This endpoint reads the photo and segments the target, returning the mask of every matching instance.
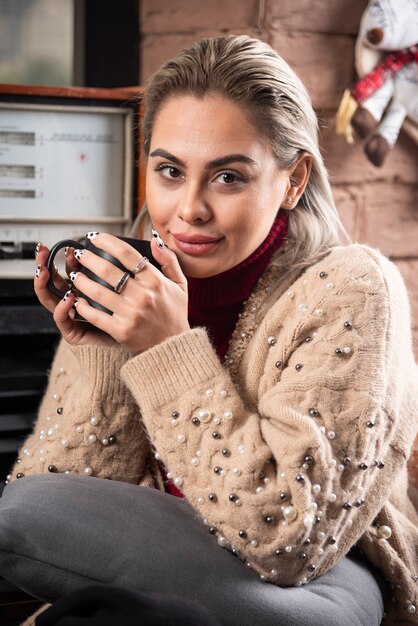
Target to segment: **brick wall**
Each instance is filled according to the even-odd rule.
[[[331,176],[335,196],[344,224],[353,239],[380,248],[397,264],[405,279],[412,301],[415,351],[418,357],[418,171],[417,162],[418,148],[403,131],[396,145],[381,168],[373,167],[364,156],[360,141],[351,147],[334,132],[334,115],[344,89],[350,86],[355,76],[353,63],[355,39],[361,14],[367,4],[366,0],[301,0],[158,0],[141,0],[141,78],[142,82],[164,61],[203,36],[244,33],[264,39],[274,47],[294,69],[308,88],[321,124],[321,142],[326,164]]]

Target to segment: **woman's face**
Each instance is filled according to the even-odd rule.
[[[269,232],[290,185],[289,172],[280,170],[268,140],[257,131],[239,106],[222,97],[206,96],[201,99],[191,96],[182,96],[168,100],[158,113],[152,131],[146,178],[146,200],[153,225],[163,240],[178,256],[182,269],[187,276],[199,278],[212,276],[234,267],[250,255],[263,241]]]

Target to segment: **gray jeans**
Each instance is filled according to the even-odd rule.
[[[42,600],[52,602],[63,595],[92,583],[105,583],[135,591],[168,592],[192,599],[204,605],[226,626],[378,626],[382,620],[383,602],[378,578],[365,563],[351,557],[342,558],[330,572],[302,587],[282,588],[262,582],[255,573],[229,552],[221,548],[189,504],[185,501],[152,489],[140,488],[124,483],[74,475],[42,474],[19,479],[6,487],[0,500],[0,575]]]

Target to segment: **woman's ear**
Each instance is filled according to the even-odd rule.
[[[284,198],[282,204],[282,208],[286,210],[291,210],[297,206],[298,202],[306,187],[311,172],[312,162],[312,156],[307,153],[302,153],[298,158],[296,162],[289,170],[289,184]]]

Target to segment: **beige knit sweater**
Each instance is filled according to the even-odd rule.
[[[384,624],[418,624],[418,516],[408,497],[406,464],[417,429],[418,403],[418,371],[411,348],[409,305],[404,285],[396,267],[375,250],[357,244],[338,248],[303,273],[269,310],[257,326],[253,319],[272,282],[270,268],[263,276],[240,317],[225,364],[220,363],[204,329],[195,329],[174,337],[134,358],[123,350],[90,346],[72,348],[62,342],[55,358],[48,387],[34,431],[23,446],[12,476],[52,470],[74,472],[162,488],[156,458],[163,461],[177,486],[208,523],[217,529],[219,545],[234,550],[265,579],[281,586],[301,585],[324,573],[356,543],[394,586],[393,597],[388,599]]]

